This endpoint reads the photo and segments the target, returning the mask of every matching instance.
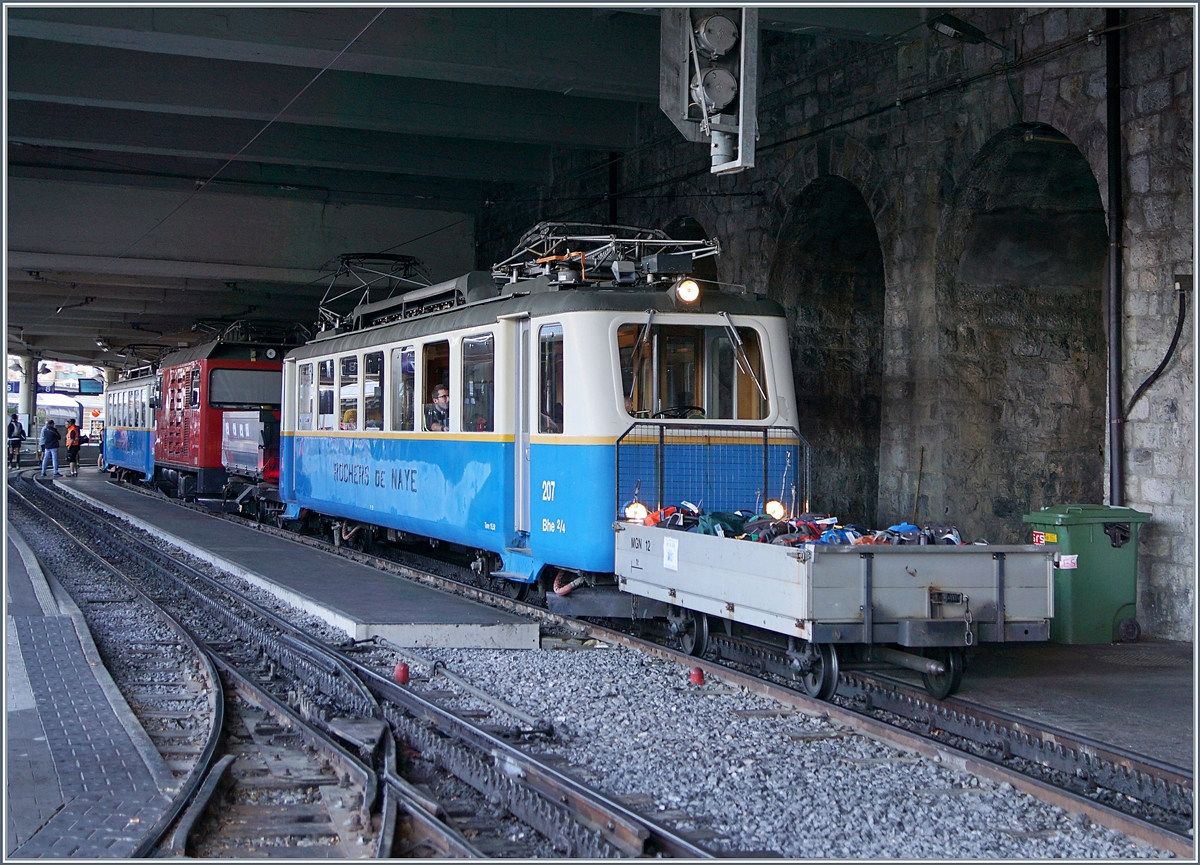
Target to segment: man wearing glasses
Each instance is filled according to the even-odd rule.
[[[425,407],[425,429],[429,431],[447,431],[449,427],[449,394],[448,389],[445,385],[439,384],[432,391],[433,402]]]

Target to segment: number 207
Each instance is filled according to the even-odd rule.
[[[542,483],[542,501],[554,501],[555,497],[555,486],[556,482],[552,480],[544,480]]]

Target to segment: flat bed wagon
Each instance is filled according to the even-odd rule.
[[[964,649],[981,642],[1047,641],[1053,608],[1057,546],[1011,545],[770,544],[618,520],[615,524],[615,573],[621,590],[678,608],[684,647],[700,655],[711,623],[733,633],[733,623],[783,638],[806,690],[825,699],[836,689],[838,660],[895,664],[922,673],[928,691],[939,698],[956,691],[961,680]],[[783,460],[765,446],[760,449],[763,467],[753,473],[768,485]],[[661,454],[650,462],[670,463],[669,442],[664,438]],[[710,489],[703,491],[712,502],[722,495]],[[786,463],[804,465],[797,452]]]

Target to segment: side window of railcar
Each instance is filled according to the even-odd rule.
[[[415,350],[412,346],[392,350],[392,373],[395,391],[392,402],[392,423],[391,427],[393,431],[414,431],[415,379]]]
[[[450,427],[450,397],[449,390],[450,350],[448,341],[433,342],[423,346],[423,429],[430,431],[448,431]]]
[[[318,423],[317,430],[331,430],[337,428],[334,412],[334,359],[327,359],[319,362],[319,383],[318,387],[319,395]]]
[[[559,323],[541,326],[539,333],[539,433],[563,433],[564,378],[563,367],[563,351],[564,347],[562,327]]]
[[[339,359],[338,411],[339,421],[339,429],[344,430],[357,430],[359,426],[358,399],[359,395],[358,372],[358,356],[344,356]]]
[[[372,352],[364,355],[363,388],[364,421],[363,430],[383,430],[384,386],[383,352]]]
[[[662,417],[680,419],[721,419],[758,420],[769,415],[769,402],[765,395],[765,381],[761,342],[754,328],[736,328],[736,341],[730,329],[718,326],[654,325],[625,324],[618,329],[618,347],[626,412],[635,417]]]
[[[190,396],[190,406],[194,408],[199,407],[200,403],[200,385],[201,377],[199,368],[194,368],[191,373]]]
[[[461,422],[463,431],[491,432],[494,428],[494,336],[490,333],[464,338],[462,344],[462,411]]]
[[[312,363],[299,365],[298,379],[297,430],[311,431],[314,427],[314,372]]]

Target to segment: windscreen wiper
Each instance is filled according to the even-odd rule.
[[[632,377],[630,390],[627,395],[627,399],[632,400],[638,379],[642,358],[642,351],[644,346],[648,340],[651,326],[655,311],[651,309],[648,312],[648,317],[647,321],[641,330],[637,341],[634,348],[632,360]]]
[[[743,343],[727,312],[722,311],[720,315],[725,319],[725,326],[731,337],[735,350],[736,362],[753,381],[762,399],[767,402],[767,395],[754,370],[744,349]]]

